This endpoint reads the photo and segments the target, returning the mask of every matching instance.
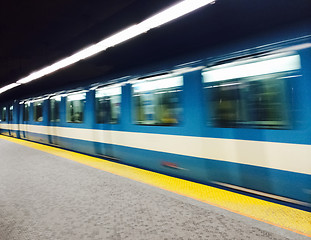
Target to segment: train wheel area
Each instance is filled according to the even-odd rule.
[[[306,239],[311,236],[311,212],[301,210],[197,183],[93,157],[49,146],[5,136],[0,136],[0,167],[0,195],[4,197],[0,199],[0,232],[1,239],[23,239],[26,235],[32,239],[194,239]]]

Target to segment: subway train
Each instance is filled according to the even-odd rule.
[[[311,35],[298,36],[284,40],[272,42],[261,40],[255,44],[238,44],[234,47],[223,47],[206,53],[206,57],[150,72],[139,71],[139,74],[112,79],[104,79],[80,88],[68,89],[26,99],[17,99],[11,102],[0,103],[1,134],[55,146],[154,171],[177,177],[276,200],[284,203],[310,207],[311,201]]]

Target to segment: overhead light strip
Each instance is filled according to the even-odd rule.
[[[137,36],[147,32],[151,29],[158,27],[173,20],[185,15],[197,9],[212,3],[216,0],[185,0],[153,16],[138,24],[134,25],[111,36],[74,54],[40,70],[36,71],[25,77],[20,79],[16,82],[0,88],[0,94],[19,85],[28,83],[32,81],[40,78],[46,75],[73,64],[83,59],[87,58],[105,50],[116,45],[126,41]]]
[[[5,86],[1,88],[0,89],[0,94],[11,89],[16,87],[22,84],[15,83],[11,83],[11,84]]]
[[[266,60],[262,60],[258,59],[257,61],[248,63],[250,62],[241,63],[237,65],[226,67],[228,64],[221,65],[213,68],[209,68],[204,72],[202,74],[205,82],[213,82],[220,81],[229,80],[248,77],[269,74],[281,72],[298,70],[301,68],[300,59],[299,55],[293,55],[289,56],[281,57]]]

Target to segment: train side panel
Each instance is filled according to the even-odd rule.
[[[83,90],[76,92],[69,91],[58,100],[59,118],[51,120],[52,99],[32,99],[27,107],[16,102],[2,107],[1,126],[1,133],[12,136],[53,145],[88,154],[105,157],[128,164],[204,183],[215,183],[220,185],[245,188],[301,201],[307,203],[311,203],[311,109],[310,105],[311,99],[311,70],[308,65],[311,61],[311,49],[307,48],[293,52],[279,53],[272,55],[254,56],[229,62],[213,64],[203,69],[193,66],[194,70],[171,77],[176,83],[168,87],[154,90],[154,86],[160,88],[161,76],[155,76],[160,81],[142,80],[123,84],[119,102],[114,102],[114,107],[121,105],[120,115],[113,121],[98,121],[99,111],[98,106],[111,108],[114,99],[102,90],[103,98],[97,96],[99,89]],[[263,66],[263,62],[275,63],[278,58],[285,61],[299,58],[299,67],[276,65],[279,72],[271,70],[269,65],[265,73],[248,75],[242,72],[253,66]],[[236,73],[227,74],[233,69],[241,69]],[[262,70],[257,67],[252,70],[257,72]],[[149,84],[143,86],[144,81]]]

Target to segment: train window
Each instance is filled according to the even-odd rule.
[[[6,107],[3,107],[1,113],[1,121],[6,121]]]
[[[24,103],[23,106],[23,121],[29,121],[29,113],[30,103],[28,102],[26,103]]]
[[[245,92],[246,96],[248,113],[249,117],[247,120],[253,125],[270,127],[277,126],[286,126],[289,120],[288,113],[288,105],[286,99],[286,84],[283,74],[271,74],[257,79],[256,78],[250,79],[245,88]]]
[[[9,111],[9,119],[8,119],[10,122],[13,121],[13,106],[10,106]]]
[[[51,98],[50,98],[49,102],[50,106],[49,119],[51,122],[59,122],[60,120],[60,106],[61,98],[60,96],[56,96]]]
[[[297,72],[300,68],[300,59],[298,55],[280,55],[276,56],[270,56],[254,60],[250,60],[236,64],[232,63],[206,69],[203,73],[204,84],[207,99],[211,113],[212,124],[217,127],[245,127],[268,128],[283,128],[289,125],[289,103],[286,101],[291,98],[288,95],[287,86],[290,78],[297,76]]]
[[[117,123],[119,120],[120,113],[121,93],[121,86],[109,86],[99,89],[97,89],[95,95],[95,106],[96,122],[99,123]]]
[[[67,122],[76,123],[82,123],[84,118],[84,107],[86,95],[83,91],[83,93],[78,93],[72,94],[67,96],[66,107],[66,118]]]
[[[43,120],[43,101],[37,101],[33,103],[33,117],[34,121],[38,122],[42,122]]]
[[[161,78],[153,80],[142,80],[137,82],[133,84],[133,88],[134,94],[133,94],[135,109],[135,120],[136,124],[153,125],[174,125],[180,122],[181,118],[180,95],[181,90],[183,83],[183,76],[178,76],[166,78]]]

